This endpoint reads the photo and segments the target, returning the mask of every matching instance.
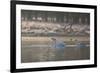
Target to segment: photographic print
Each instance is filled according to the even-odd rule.
[[[59,12],[47,11],[43,11],[25,10],[21,10],[21,29],[21,42],[22,40],[21,47],[21,61],[22,63],[29,62],[34,62],[51,61],[55,61],[72,60],[81,60],[90,59],[90,14],[88,13],[84,13],[66,12]]]
[[[64,69],[83,68],[92,67],[96,67],[97,65],[97,59],[96,52],[97,54],[96,43],[96,37],[97,33],[96,28],[97,24],[96,19],[97,14],[96,13],[96,6],[88,5],[67,4],[53,3],[38,2],[24,1],[11,1],[11,72],[33,71],[51,70]]]

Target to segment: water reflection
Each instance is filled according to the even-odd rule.
[[[85,60],[90,58],[90,48],[89,41],[88,37],[22,37],[21,56],[21,60],[22,64],[24,61],[24,63],[31,62],[38,62],[53,61],[62,61],[67,60],[65,61],[70,60]],[[79,40],[76,40],[77,39]]]

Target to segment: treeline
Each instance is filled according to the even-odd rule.
[[[83,13],[69,12],[63,12],[49,11],[42,11],[28,10],[21,10],[21,19],[25,21],[33,21],[46,22],[62,23],[69,23],[82,24],[90,24],[90,14],[88,13]]]

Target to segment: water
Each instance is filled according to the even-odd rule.
[[[51,39],[51,37],[29,37],[26,39],[27,38],[22,39],[21,55],[21,61],[22,63],[33,62],[38,62],[53,61],[60,61],[75,60],[83,60],[90,59],[90,51],[89,40],[85,40],[89,38],[85,37],[84,37],[83,41],[78,36],[77,38],[79,38],[80,40],[81,41],[86,43],[86,45],[89,45],[84,48],[81,48],[77,47],[76,43],[78,42],[74,41],[73,40],[76,39],[76,37],[72,40],[70,41],[69,37],[63,38],[65,37],[59,37],[59,39],[64,41],[66,46],[63,48],[60,47],[60,48],[53,47],[55,46],[55,44]]]

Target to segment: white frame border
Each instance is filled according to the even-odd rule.
[[[75,8],[71,7],[73,8],[69,7],[60,7],[46,6],[29,5],[18,5],[17,3],[16,8],[16,69],[18,69],[23,68],[21,69],[26,68],[33,68],[48,67],[62,66],[66,66],[81,65],[85,65],[94,64],[94,28],[93,30],[94,26],[94,9],[79,8]],[[36,63],[38,62],[30,63],[21,63],[21,9],[31,10],[35,10],[50,11],[55,11],[70,12],[77,12],[90,13],[90,34],[91,32],[90,37],[90,46],[91,44],[90,49],[90,60],[81,60],[77,61],[79,60],[69,61],[65,61],[51,62],[40,62]]]

